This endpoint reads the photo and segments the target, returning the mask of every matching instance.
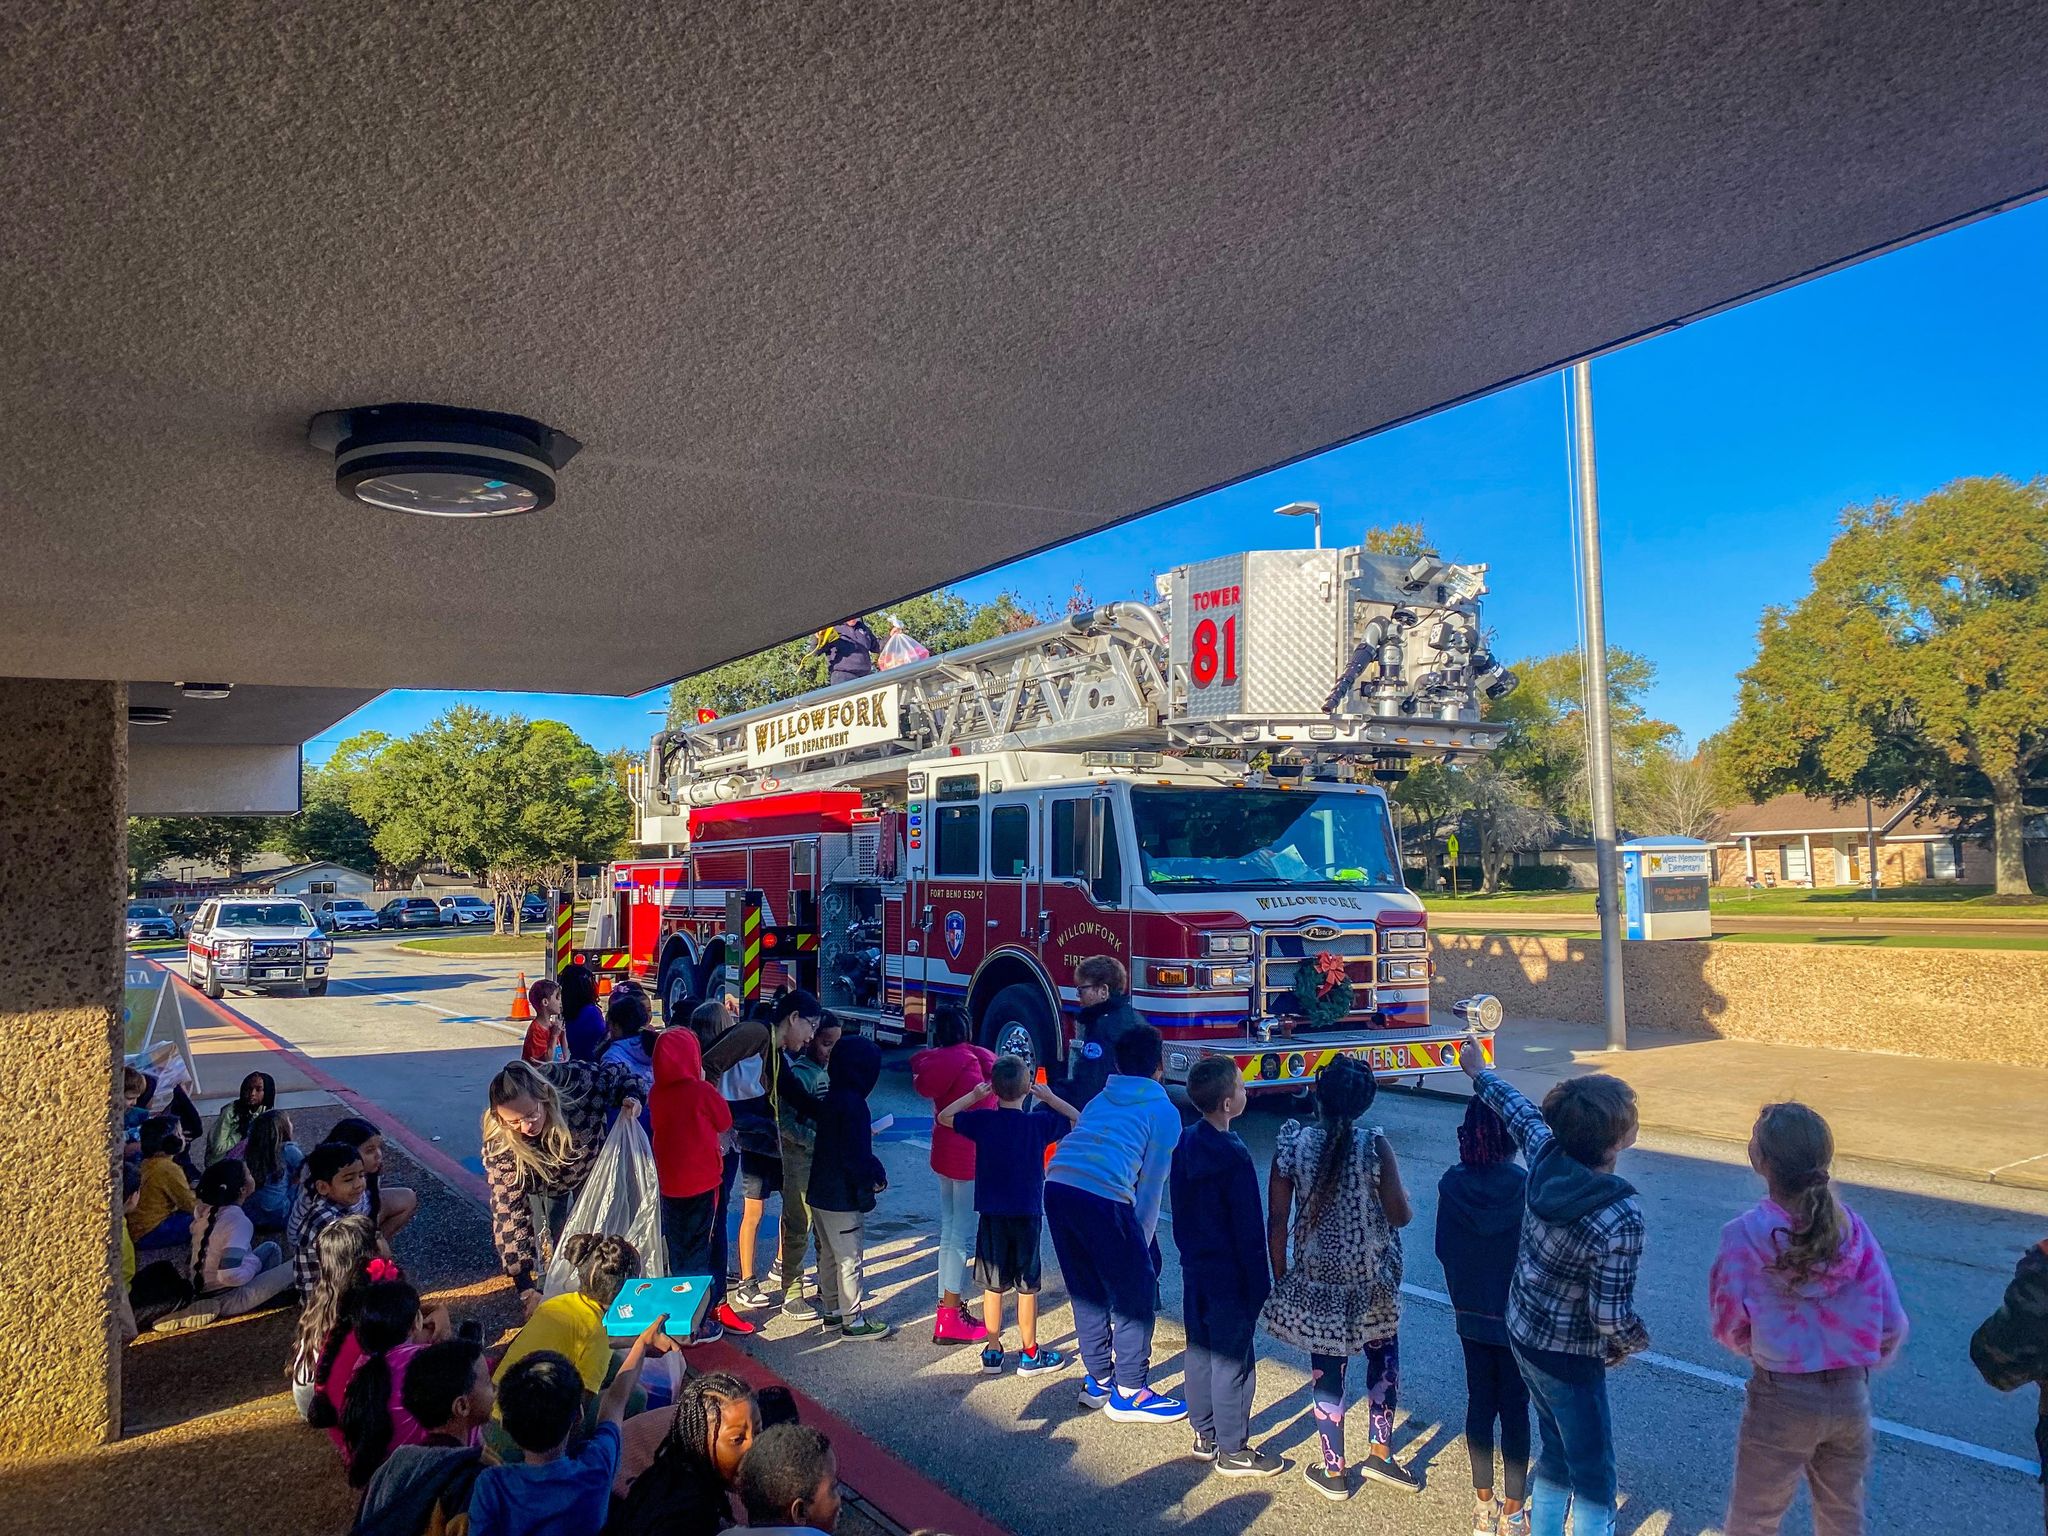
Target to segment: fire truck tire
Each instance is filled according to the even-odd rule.
[[[984,1046],[998,1055],[1019,1055],[1032,1068],[1056,1066],[1052,1054],[1052,1021],[1042,990],[1027,983],[1016,983],[997,992],[985,1011],[980,1031]]]
[[[672,1027],[686,1022],[694,1003],[694,979],[692,969],[686,957],[677,957],[670,960],[662,975],[659,988],[665,1025]]]

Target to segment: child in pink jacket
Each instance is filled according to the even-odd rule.
[[[1906,1338],[1907,1322],[1882,1250],[1864,1223],[1835,1196],[1829,1182],[1834,1140],[1824,1118],[1800,1103],[1764,1106],[1748,1147],[1752,1166],[1766,1181],[1769,1197],[1724,1227],[1709,1282],[1712,1325],[1717,1340],[1752,1363],[1724,1536],[1775,1536],[1803,1475],[1808,1484],[1816,1536],[1864,1536],[1865,1484],[1872,1457],[1869,1372],[1890,1362]]]
[[[974,1209],[975,1145],[935,1119],[929,1163],[938,1178],[941,1205],[938,1265],[940,1295],[932,1339],[938,1344],[979,1343],[987,1337],[986,1329],[964,1305],[963,1291],[974,1252],[978,1219]],[[955,1102],[970,1089],[987,1083],[996,1058],[990,1052],[969,1042],[970,1024],[964,1011],[949,1005],[934,1010],[928,1023],[934,1047],[914,1054],[911,1063],[913,1088],[938,1110]],[[994,1098],[985,1098],[974,1107],[994,1108]]]

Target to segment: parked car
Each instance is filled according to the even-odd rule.
[[[441,919],[440,909],[433,900],[425,897],[399,897],[387,902],[377,913],[378,927],[384,929],[404,929],[439,926]]]
[[[333,898],[321,902],[316,910],[319,923],[327,932],[374,931],[380,927],[379,913],[360,898]]]
[[[519,910],[521,924],[544,924],[548,917],[549,905],[546,897],[533,894],[529,894],[521,898]]]
[[[217,1000],[230,985],[266,993],[302,987],[309,996],[326,994],[333,943],[319,928],[305,904],[296,898],[222,898],[205,901],[195,914],[187,940],[186,979]]]
[[[466,926],[495,923],[495,911],[492,904],[474,896],[459,895],[441,898],[439,905],[439,922],[444,926]]]
[[[126,937],[131,940],[158,938],[174,940],[180,936],[175,919],[167,912],[158,906],[131,901],[126,908]]]
[[[173,922],[176,928],[178,937],[184,937],[188,932],[192,918],[203,903],[200,898],[185,898],[165,904],[163,909]]]

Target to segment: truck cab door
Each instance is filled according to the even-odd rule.
[[[1077,787],[1075,792],[1047,795],[1044,800],[1044,857],[1039,906],[1047,915],[1041,956],[1061,995],[1061,1053],[1077,1012],[1074,978],[1078,963],[1091,956],[1109,954],[1130,968],[1131,914],[1123,884],[1122,815],[1113,795]]]
[[[985,848],[988,814],[982,769],[973,767],[932,774],[926,841],[928,879],[924,885],[920,919],[929,919],[923,945],[925,990],[928,1009],[948,1001],[965,1006],[968,986],[986,951],[987,897]]]

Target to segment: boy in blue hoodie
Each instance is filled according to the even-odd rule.
[[[880,1049],[871,1039],[846,1034],[833,1051],[827,1067],[828,1088],[820,1103],[807,1193],[817,1245],[821,1327],[851,1339],[880,1340],[893,1334],[893,1326],[864,1315],[864,1216],[875,1208],[877,1191],[887,1186],[886,1170],[874,1154],[868,1097],[878,1081],[881,1066]]]
[[[1152,1391],[1146,1383],[1157,1300],[1157,1277],[1151,1249],[1181,1128],[1179,1115],[1161,1085],[1164,1058],[1162,1038],[1156,1028],[1140,1024],[1114,1042],[1115,1071],[1061,1143],[1046,1174],[1045,1216],[1073,1307],[1078,1346],[1088,1373],[1081,1387],[1080,1404],[1121,1422],[1175,1422],[1187,1417],[1183,1402]]]
[[[1259,1313],[1271,1289],[1264,1218],[1257,1173],[1250,1152],[1229,1126],[1247,1107],[1247,1095],[1235,1064],[1226,1057],[1199,1060],[1188,1076],[1187,1095],[1202,1117],[1183,1132],[1172,1158],[1170,1177],[1175,1239],[1181,1258],[1186,1336],[1185,1396],[1195,1433],[1194,1455],[1227,1477],[1273,1476],[1285,1470],[1285,1461],[1248,1445],[1255,1370],[1254,1336]]]

